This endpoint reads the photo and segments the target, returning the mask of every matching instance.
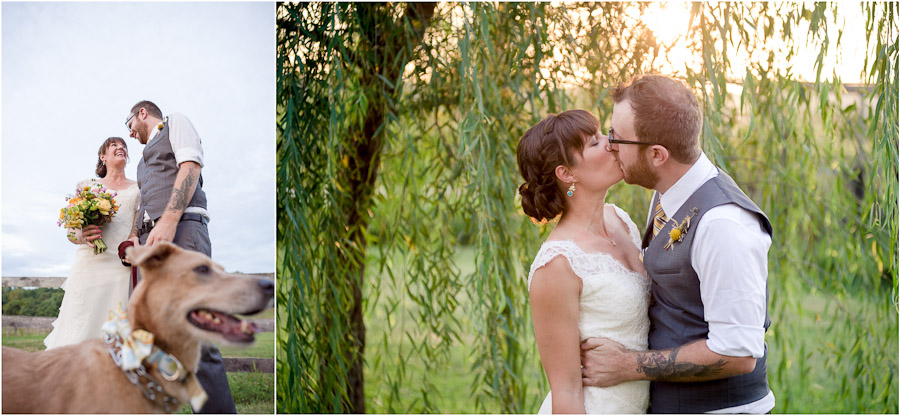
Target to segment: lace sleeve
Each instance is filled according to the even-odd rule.
[[[641,249],[641,242],[642,236],[639,231],[635,223],[631,219],[629,215],[623,210],[615,205],[609,204],[613,206],[616,212],[619,217],[626,225],[629,231],[629,234],[632,239],[632,241],[639,250]]]
[[[571,250],[567,249],[570,242],[566,241],[546,241],[541,247],[532,264],[529,272],[527,282],[529,290],[535,272],[542,267],[546,265],[555,258],[561,255],[566,257],[567,261],[569,261],[571,267],[572,257]]]

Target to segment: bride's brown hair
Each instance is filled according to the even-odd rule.
[[[130,160],[127,149],[127,144],[122,138],[118,137],[110,137],[105,140],[98,150],[98,158],[96,166],[95,172],[99,178],[105,178],[107,171],[107,167],[100,158],[107,150],[110,145],[114,142],[118,142],[125,148],[126,152],[126,160]]]
[[[583,110],[569,110],[556,115],[551,114],[529,129],[521,138],[517,147],[517,160],[519,171],[525,182],[519,188],[523,211],[529,216],[539,221],[552,219],[565,212],[566,208],[563,186],[556,177],[555,170],[558,165],[572,166],[571,162],[576,151],[580,154],[584,151],[584,138],[598,133],[600,123],[590,112]]]

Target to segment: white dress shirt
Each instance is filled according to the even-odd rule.
[[[169,132],[169,139],[171,147],[175,155],[176,164],[180,166],[184,161],[192,161],[198,163],[202,169],[203,165],[203,152],[200,138],[189,119],[181,113],[173,113],[168,116]]]
[[[709,209],[692,228],[695,233],[691,253],[691,263],[699,278],[701,299],[704,307],[704,318],[709,326],[707,345],[711,351],[727,356],[761,358],[765,348],[765,332],[764,325],[767,306],[766,291],[767,269],[767,252],[771,244],[771,238],[763,228],[755,214],[745,210],[736,204],[726,204]],[[673,186],[659,197],[664,213],[676,213],[693,193],[709,180],[718,176],[718,170],[704,153]],[[708,413],[766,413],[774,407],[774,396],[771,391],[761,400],[740,406],[714,411]],[[652,218],[654,209],[651,205],[648,221]]]

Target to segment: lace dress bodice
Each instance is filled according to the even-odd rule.
[[[579,331],[582,340],[591,337],[605,337],[620,343],[626,348],[632,350],[646,350],[648,345],[649,319],[648,315],[649,299],[649,280],[644,274],[631,271],[609,254],[602,252],[585,252],[572,240],[547,240],[542,245],[532,264],[528,277],[529,290],[534,272],[558,256],[564,256],[575,274],[582,280],[582,290],[579,301]],[[585,407],[587,413],[642,413],[646,411],[649,397],[649,382],[626,382],[610,388],[584,387]],[[627,224],[633,244],[640,250],[640,235],[635,224],[623,210],[614,206],[616,213]],[[550,413],[550,395],[541,407],[540,413]]]

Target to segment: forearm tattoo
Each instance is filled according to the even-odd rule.
[[[687,362],[677,363],[676,359],[681,347],[677,347],[669,352],[665,351],[655,351],[644,353],[639,353],[637,358],[638,362],[638,372],[647,375],[651,380],[662,381],[679,381],[686,378],[699,377],[707,377],[719,375],[722,371],[727,362],[721,359],[714,363],[709,365],[703,365]]]
[[[195,181],[194,167],[189,167],[186,175],[182,181],[179,187],[173,188],[172,194],[168,208],[169,210],[179,212],[183,211],[187,207],[190,200],[193,195],[193,188]]]

